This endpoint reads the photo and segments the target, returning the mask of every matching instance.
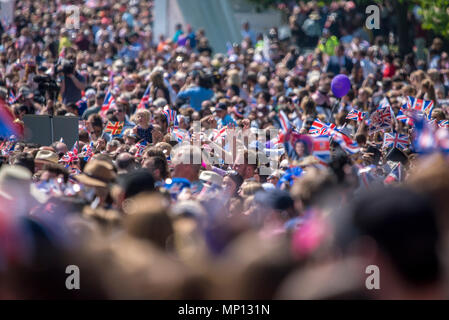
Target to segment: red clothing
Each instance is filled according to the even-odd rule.
[[[394,76],[396,69],[394,65],[392,64],[387,64],[384,69],[383,72],[383,78],[390,78]]]

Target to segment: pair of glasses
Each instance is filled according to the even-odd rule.
[[[121,113],[124,111],[122,110],[114,110],[114,112]]]

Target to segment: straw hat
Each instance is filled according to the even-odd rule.
[[[223,177],[213,171],[202,171],[198,179],[207,182],[208,182],[214,185],[220,186],[222,185]]]
[[[58,156],[55,152],[48,150],[42,149],[44,150],[39,150],[35,158],[35,163],[40,163],[45,164],[49,163],[58,164],[59,157]]]
[[[105,161],[99,160],[92,160],[87,163],[83,173],[80,174],[75,177],[78,181],[88,186],[97,187],[107,187],[109,183],[113,182],[115,180],[116,176],[113,165]]]

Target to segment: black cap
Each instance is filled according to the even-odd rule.
[[[408,158],[406,154],[399,149],[397,148],[392,148],[388,153],[386,157],[387,160],[396,162],[400,162],[404,165],[407,164],[408,160]]]
[[[227,107],[225,103],[218,103],[216,107],[216,110],[222,110],[226,111],[227,109]]]

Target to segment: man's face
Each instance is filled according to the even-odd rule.
[[[237,172],[238,172],[241,177],[245,178],[247,169],[247,164],[244,163],[244,156],[240,154],[239,154],[236,159],[233,165],[232,169]]]
[[[221,109],[217,109],[215,113],[216,113],[217,117],[220,117],[218,118],[223,119],[225,117],[226,113],[227,112]]]
[[[94,126],[93,129],[93,131],[96,137],[97,135],[97,137],[101,136],[103,130],[102,127],[96,126]]]
[[[117,107],[113,109],[113,113],[115,117],[119,120],[117,121],[124,121],[125,119],[125,115],[123,107]]]

